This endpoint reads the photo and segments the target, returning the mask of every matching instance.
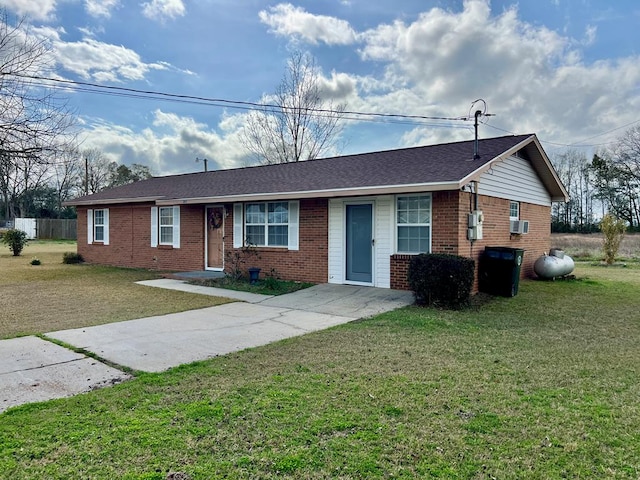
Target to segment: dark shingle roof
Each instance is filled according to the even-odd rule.
[[[530,135],[518,135],[479,140],[480,159],[473,160],[474,141],[469,141],[400,149],[312,160],[303,162],[194,173],[154,178],[106,190],[70,201],[69,205],[80,205],[94,203],[156,201],[208,199],[238,198],[244,196],[290,194],[298,192],[318,192],[318,196],[332,196],[326,192],[364,189],[375,187],[387,188],[414,185],[442,185],[443,189],[447,189],[472,175],[488,163],[526,141],[536,137]]]

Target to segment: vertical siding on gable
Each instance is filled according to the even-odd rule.
[[[528,160],[521,158],[512,156],[496,165],[490,170],[482,175],[479,182],[479,193],[483,195],[539,205],[546,206],[551,206],[551,199],[549,194]]]

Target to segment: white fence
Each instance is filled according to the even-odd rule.
[[[28,218],[16,218],[14,222],[7,226],[13,228],[26,232],[29,239],[55,239],[59,240],[64,239],[69,240],[73,240],[77,239],[77,219],[54,219],[42,218],[38,219]]]
[[[18,230],[24,231],[27,235],[27,239],[36,239],[36,218],[15,218],[14,228]]]

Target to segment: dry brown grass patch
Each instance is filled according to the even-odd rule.
[[[551,246],[562,249],[570,255],[576,258],[585,258],[600,259],[604,257],[602,248],[603,244],[603,235],[599,233],[593,234],[551,234]],[[625,259],[634,260],[640,259],[640,234],[626,234],[623,239],[617,257]]]
[[[30,242],[20,257],[14,257],[8,252],[0,251],[0,330],[0,338],[31,334],[38,334],[63,329],[76,328],[201,308],[226,303],[229,299],[147,287],[135,284],[136,281],[158,278],[158,274],[150,271],[85,265],[62,265],[62,253],[75,250],[75,243]],[[30,264],[32,257],[37,257],[43,264],[35,266]]]

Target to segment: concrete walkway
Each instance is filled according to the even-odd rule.
[[[127,374],[84,355],[79,354],[37,337],[29,336],[0,341],[0,412],[17,405],[66,397],[121,382],[130,378]]]
[[[337,285],[319,285],[290,294],[274,297],[192,285],[179,280],[160,279],[140,283],[151,287],[168,288],[202,294],[234,298],[242,301],[202,309],[84,328],[50,332],[45,336],[88,351],[115,364],[142,371],[159,372],[183,364],[218,356],[323,329],[411,304],[414,298],[410,292],[364,287]],[[0,412],[12,406],[30,402],[68,396],[120,382],[130,378],[125,373],[92,359],[36,337],[24,337],[0,341]]]

